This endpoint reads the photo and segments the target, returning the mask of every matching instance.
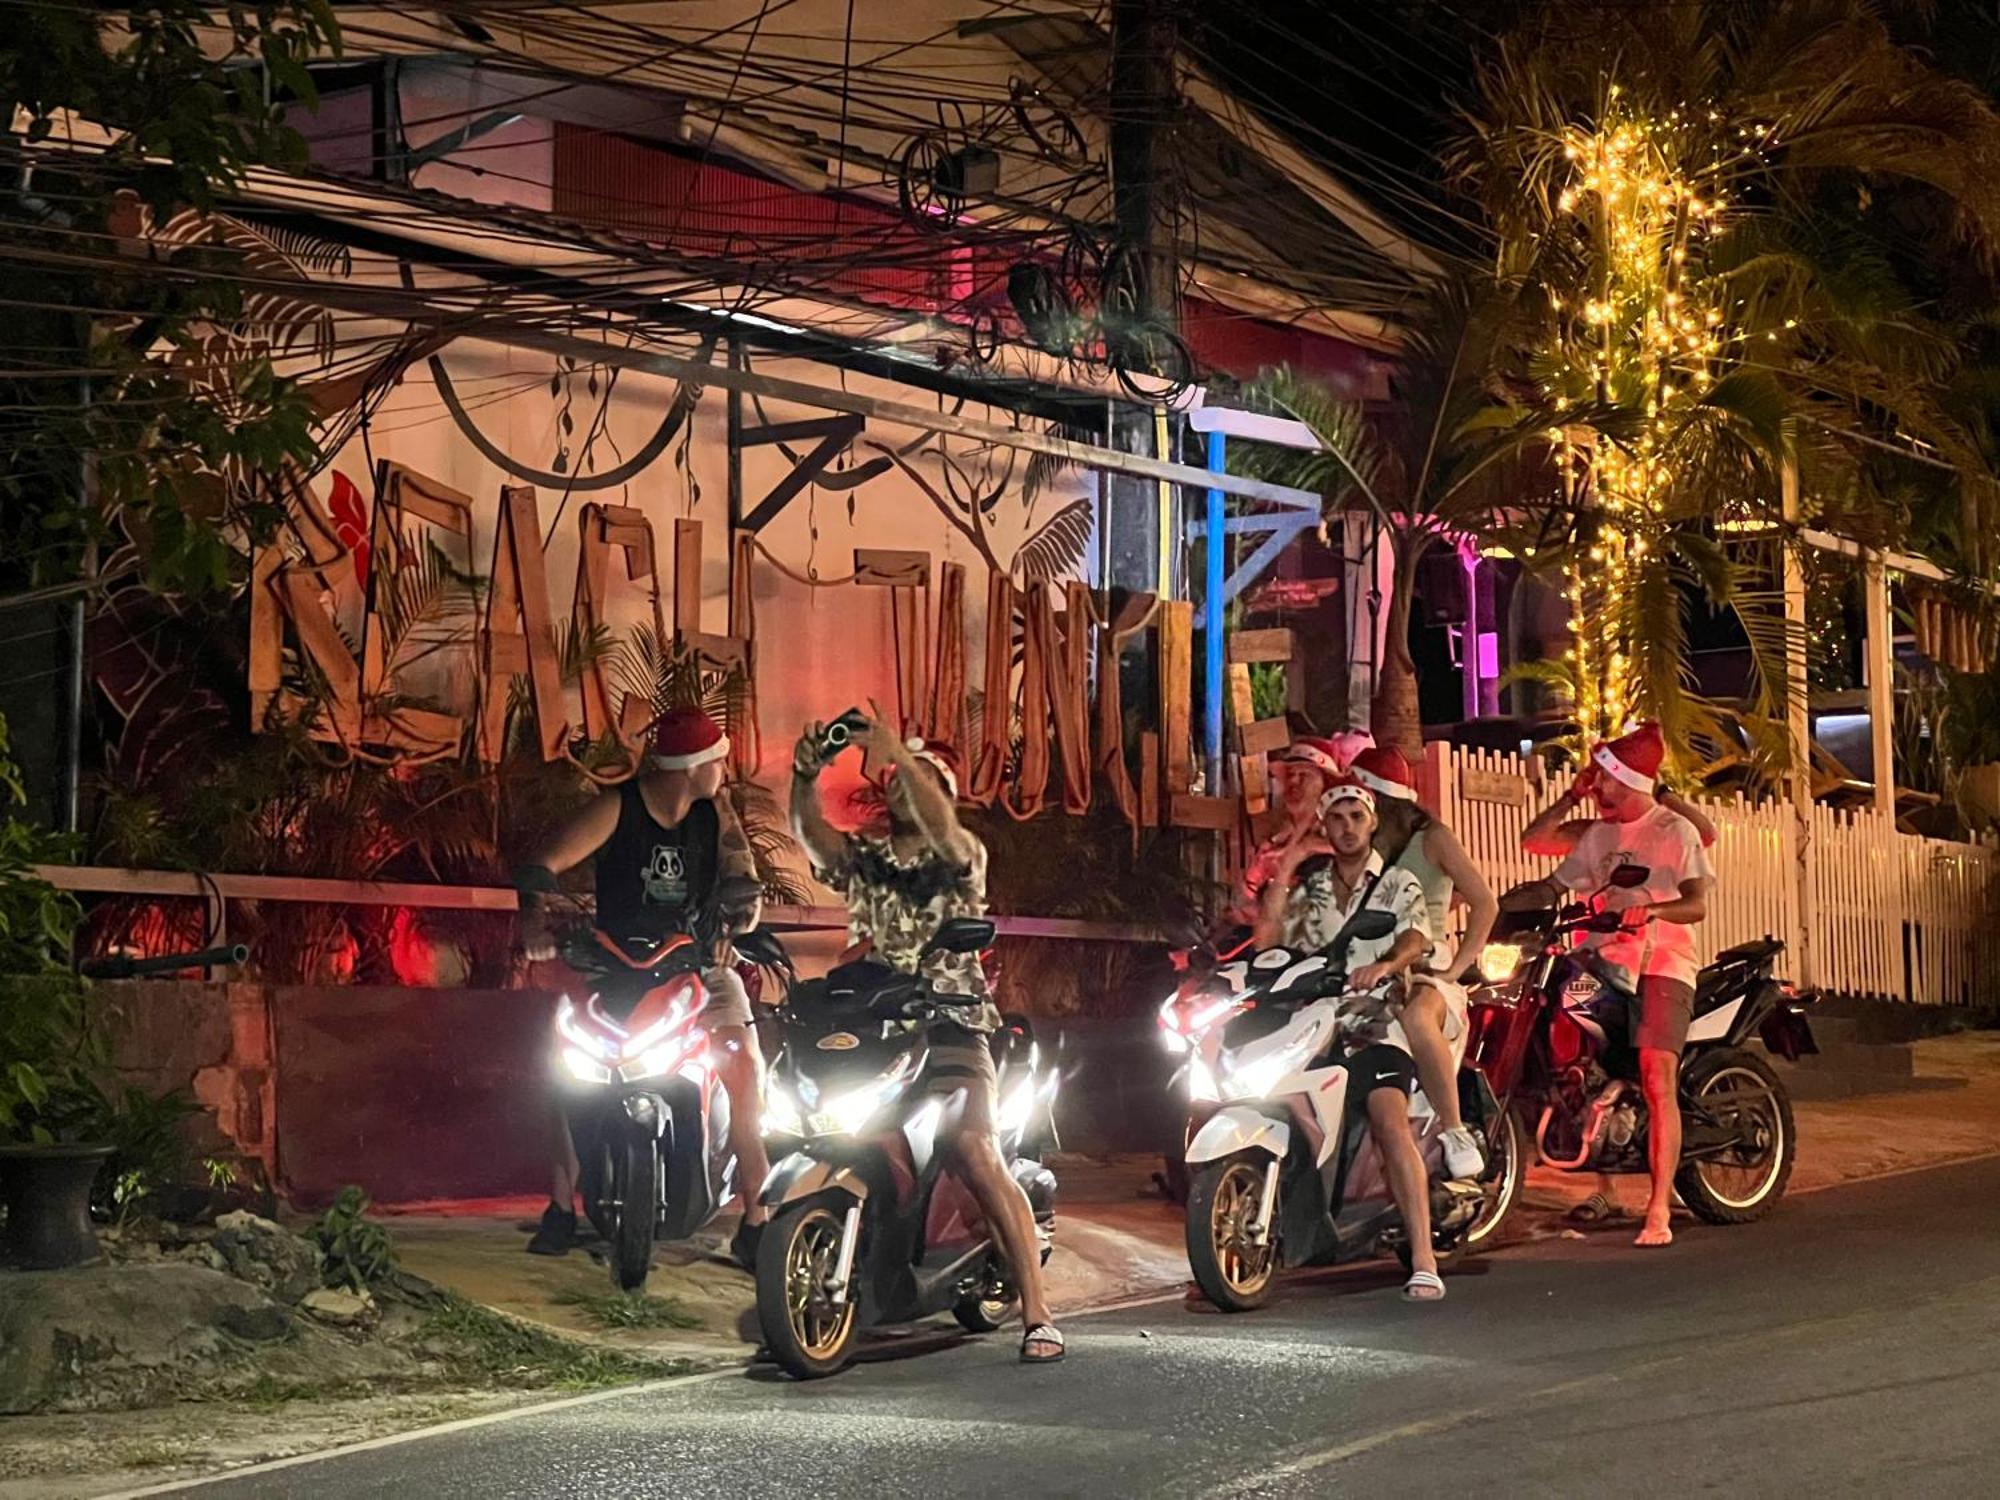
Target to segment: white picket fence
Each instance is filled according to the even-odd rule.
[[[1789,803],[1736,797],[1702,804],[1719,831],[1710,856],[1719,877],[1708,920],[1695,930],[1703,956],[1766,935],[1782,938],[1795,955],[1809,933],[1818,989],[1932,1005],[2000,1002],[2000,849],[1906,835],[1874,810],[1843,811],[1816,805],[1809,824],[1803,893],[1797,855],[1798,826]],[[1513,754],[1433,744],[1425,764],[1426,796],[1497,891],[1548,872],[1549,862],[1521,854],[1519,832],[1561,789],[1543,778],[1539,763]]]

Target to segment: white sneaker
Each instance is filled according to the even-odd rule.
[[[1469,1128],[1461,1126],[1443,1133],[1440,1138],[1448,1177],[1453,1180],[1477,1178],[1484,1170],[1485,1160],[1478,1140]]]

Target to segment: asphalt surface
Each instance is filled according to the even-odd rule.
[[[833,1380],[796,1385],[767,1370],[707,1379],[203,1486],[199,1496],[419,1497],[996,1496],[1393,1496],[1453,1491],[1601,1497],[1722,1491],[1737,1495],[1995,1495],[2000,1479],[2000,1160],[1987,1160],[1793,1199],[1766,1223],[1724,1230],[1683,1223],[1673,1248],[1639,1252],[1626,1231],[1499,1250],[1450,1277],[1447,1302],[1419,1307],[1401,1303],[1391,1265],[1303,1275],[1261,1313],[1229,1317],[1175,1301],[1068,1321],[1071,1357],[1056,1368],[1022,1369],[1010,1337],[903,1339]]]

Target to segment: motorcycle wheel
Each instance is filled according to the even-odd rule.
[[[1683,1162],[1674,1183],[1686,1205],[1703,1221],[1718,1224],[1748,1223],[1764,1217],[1783,1195],[1795,1161],[1796,1135],[1790,1098],[1785,1086],[1762,1056],[1733,1047],[1709,1053],[1696,1060],[1683,1079],[1680,1089],[1684,1114],[1698,1111],[1735,1120],[1741,1145],[1724,1156]]]
[[[614,1283],[621,1291],[635,1292],[643,1287],[649,1273],[659,1212],[659,1176],[658,1143],[650,1137],[634,1137],[612,1152],[611,1196],[616,1205],[608,1258]]]
[[[1205,1296],[1219,1309],[1230,1312],[1248,1311],[1266,1304],[1272,1292],[1278,1260],[1274,1235],[1259,1247],[1247,1239],[1247,1227],[1258,1211],[1266,1176],[1267,1158],[1245,1154],[1206,1164],[1193,1174],[1187,1198],[1186,1241],[1192,1275]],[[1274,1202],[1271,1222],[1276,1225],[1279,1205]]]
[[[768,1225],[759,1244],[755,1274],[759,1325],[765,1346],[779,1365],[796,1379],[819,1379],[837,1373],[847,1362],[857,1327],[856,1305],[851,1299],[837,1306],[828,1299],[828,1285],[838,1264],[844,1219],[824,1205],[806,1204],[783,1212]]]
[[[1005,1283],[999,1274],[997,1266],[989,1264],[980,1290],[960,1298],[953,1306],[953,1316],[963,1328],[972,1333],[990,1333],[998,1330],[1010,1320],[1018,1301],[1016,1294]]]
[[[1477,1251],[1494,1242],[1494,1236],[1518,1200],[1527,1167],[1527,1135],[1517,1112],[1510,1110],[1487,1144],[1489,1155],[1488,1170],[1483,1182],[1489,1193],[1487,1204],[1464,1235],[1463,1244],[1466,1251]]]

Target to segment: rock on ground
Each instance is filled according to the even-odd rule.
[[[241,1210],[219,1216],[210,1246],[233,1275],[262,1289],[282,1303],[295,1303],[320,1286],[321,1276],[318,1252],[314,1246],[276,1223]]]

